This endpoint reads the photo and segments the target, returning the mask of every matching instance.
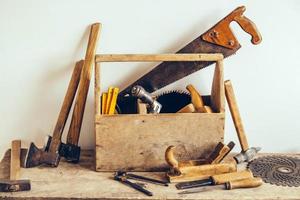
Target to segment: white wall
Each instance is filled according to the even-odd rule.
[[[86,48],[89,24],[100,21],[103,26],[97,53],[170,53],[174,52],[201,34],[242,3],[239,1],[224,1],[176,0],[154,1],[139,0],[125,1],[80,1],[0,0],[0,97],[1,101],[0,108],[1,119],[0,124],[0,155],[8,148],[12,139],[20,138],[26,143],[33,141],[40,145],[43,144],[44,136],[52,133],[75,61],[84,57],[84,52]],[[299,57],[300,31],[299,25],[300,13],[300,1],[267,1],[253,0],[243,2],[247,9],[245,15],[256,23],[263,37],[263,42],[258,46],[253,46],[249,41],[249,36],[234,23],[232,26],[243,47],[236,55],[225,60],[225,78],[232,80],[249,140],[250,145],[262,146],[265,152],[299,152],[300,128],[300,95],[299,91],[300,85],[300,63]],[[153,63],[107,64],[102,71],[103,75],[102,84],[105,90],[108,85],[124,86],[153,67]],[[209,92],[213,67],[198,72],[170,86],[170,89],[184,88],[186,84],[193,83],[204,94]],[[80,143],[84,147],[91,147],[93,143],[93,90],[91,89],[88,98]],[[238,142],[229,113],[227,113],[225,140]]]

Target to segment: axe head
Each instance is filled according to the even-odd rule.
[[[66,144],[61,142],[60,144],[59,153],[60,156],[65,158],[67,161],[75,163],[78,163],[80,158],[80,153],[81,149],[80,146],[74,145],[75,144],[66,143]],[[48,152],[50,148],[51,140],[52,142],[52,137],[50,136],[49,135],[46,143],[45,150],[47,152]]]
[[[46,164],[55,167],[58,165],[60,158],[60,157],[59,153],[53,153],[47,152],[43,150],[38,148],[34,143],[31,143],[26,155],[24,166],[27,168],[34,167],[42,164]]]

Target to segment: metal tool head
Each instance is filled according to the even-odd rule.
[[[31,187],[30,180],[0,180],[0,192],[10,192],[27,191],[31,189]]]
[[[34,143],[31,143],[26,155],[25,160],[24,166],[27,168],[38,166],[38,165],[45,164],[56,167],[58,165],[60,158],[60,157],[59,153],[50,153],[38,148]]]
[[[66,144],[61,142],[60,144],[59,153],[60,156],[65,158],[67,161],[75,163],[78,163],[80,158],[80,153],[81,149],[80,146],[75,145],[71,144]],[[49,136],[48,137],[45,148],[43,149],[47,152],[49,151],[50,145],[53,137]]]
[[[246,150],[247,151],[242,151],[242,152],[234,156],[234,158],[237,163],[248,162],[253,159],[258,152],[259,151],[262,149],[259,147],[252,147]]]

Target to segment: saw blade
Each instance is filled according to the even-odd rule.
[[[156,96],[155,97],[156,101],[158,101],[162,106],[160,113],[175,113],[185,106],[191,103],[191,98],[190,94],[184,91],[176,90],[172,90],[174,91],[167,91],[163,93]]]
[[[292,187],[292,186],[296,187],[300,186],[300,160],[299,158],[284,156],[264,156],[266,157],[262,157],[255,159],[248,164],[248,168],[252,171],[254,176],[258,176],[262,178],[264,182],[277,185],[280,186],[288,186]]]

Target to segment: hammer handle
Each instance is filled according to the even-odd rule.
[[[21,146],[21,140],[13,140],[11,144],[11,153],[10,170],[10,180],[18,180],[20,176],[20,164]]]
[[[82,70],[78,91],[76,98],[70,126],[67,137],[67,143],[75,145],[78,145],[79,138],[84,112],[86,101],[90,83],[90,81],[92,73],[92,66],[94,62],[100,30],[101,29],[101,25],[100,23],[96,23],[91,26],[89,38],[86,52],[84,64]]]
[[[239,140],[242,150],[242,151],[246,151],[249,148],[243,125],[239,111],[235,96],[232,85],[230,80],[226,80],[224,84],[225,86],[225,93],[227,101],[231,114],[234,124]]]

